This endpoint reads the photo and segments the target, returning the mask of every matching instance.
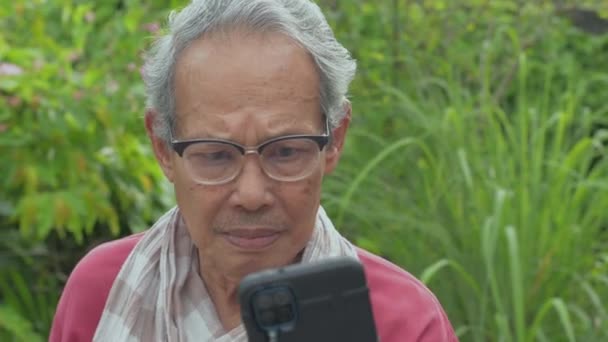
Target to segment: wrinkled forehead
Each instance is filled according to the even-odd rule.
[[[235,34],[226,40],[215,37],[205,37],[193,42],[180,56],[176,67],[175,82],[176,115],[180,130],[187,130],[193,122],[204,123],[219,130],[233,124],[256,123],[263,121],[268,128],[293,125],[300,122],[318,125],[321,121],[320,89],[319,76],[312,58],[305,50],[284,35],[275,33],[263,35]]]
[[[318,94],[319,73],[312,57],[309,52],[287,35],[277,32],[269,32],[263,33],[238,30],[227,31],[229,32],[208,34],[192,42],[177,56],[174,84],[186,80],[196,81],[196,77],[217,76],[227,82],[232,81],[228,76],[237,73],[245,74],[244,76],[257,76],[257,80],[271,80],[278,75],[289,76],[295,82],[303,82],[312,81],[317,87],[316,91]],[[253,78],[243,77],[237,80],[244,85]]]

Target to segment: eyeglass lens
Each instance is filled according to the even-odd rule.
[[[272,178],[279,180],[296,180],[307,176],[315,166],[320,153],[318,144],[312,140],[304,138],[295,138],[275,141],[262,147],[260,153],[260,160],[263,170]],[[184,152],[184,158],[194,178],[205,183],[218,183],[232,179],[240,172],[244,161],[244,156],[238,148],[228,143],[216,142],[205,142],[190,145]]]

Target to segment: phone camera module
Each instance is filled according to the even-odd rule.
[[[255,297],[255,306],[258,308],[263,310],[267,309],[272,308],[273,304],[273,297],[269,294],[265,293],[261,293]]]
[[[276,317],[275,313],[271,310],[264,310],[260,312],[259,322],[261,326],[271,326],[276,324]]]
[[[269,288],[258,291],[254,296],[253,300],[254,314],[257,324],[264,330],[277,330],[287,331],[292,330],[295,325],[296,315],[296,305],[295,298],[291,290],[287,287],[276,287],[274,288]]]
[[[277,311],[277,319],[279,323],[284,323],[289,322],[294,319],[294,313],[292,309],[291,305],[285,305],[283,306],[278,308]]]

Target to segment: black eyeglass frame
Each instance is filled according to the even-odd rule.
[[[261,155],[265,147],[275,142],[284,140],[299,139],[308,139],[314,141],[318,146],[320,152],[329,143],[330,137],[329,131],[330,133],[329,121],[326,116],[325,125],[325,133],[320,135],[289,135],[273,138],[254,146],[245,146],[230,140],[210,138],[198,139],[191,139],[183,140],[171,139],[171,148],[182,158],[185,150],[188,146],[199,143],[218,143],[230,145],[236,148],[243,156],[247,154],[254,153]]]

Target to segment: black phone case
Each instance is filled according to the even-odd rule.
[[[260,327],[256,321],[253,299],[255,294],[265,290],[281,287],[286,287],[290,289],[295,299],[296,319],[290,331],[281,331],[275,341],[284,342],[334,342],[338,341],[361,342],[378,342],[369,296],[369,292],[361,264],[352,258],[341,257],[328,259],[321,262],[291,265],[281,268],[258,272],[245,277],[239,286],[239,298],[241,305],[241,314],[250,342],[263,342],[270,341],[267,332]]]

